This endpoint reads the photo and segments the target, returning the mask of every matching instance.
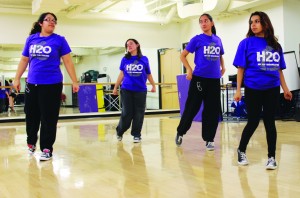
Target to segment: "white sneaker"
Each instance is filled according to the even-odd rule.
[[[134,137],[133,140],[134,143],[140,143],[141,141],[141,137]]]
[[[214,149],[214,142],[207,142],[206,145],[206,150],[209,151],[213,151]]]
[[[52,154],[50,150],[48,149],[43,149],[43,151],[40,157],[40,161],[46,161],[51,159],[52,158]]]
[[[29,155],[33,155],[36,149],[36,146],[34,145],[28,144],[28,153]]]
[[[274,158],[275,157],[271,157],[269,158],[268,159],[268,160],[266,164],[266,169],[269,170],[275,170],[277,168],[277,164]]]

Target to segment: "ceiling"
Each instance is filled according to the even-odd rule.
[[[50,11],[56,14],[61,14],[69,18],[88,19],[96,19],[111,20],[128,21],[141,22],[160,23],[165,24],[174,21],[182,21],[190,17],[200,16],[204,11],[214,15],[230,14],[244,11],[248,9],[272,2],[277,0],[0,0],[0,13],[27,14],[39,15],[41,13]]]
[[[205,12],[215,16],[223,17],[244,12],[252,8],[271,3],[277,0],[0,0],[0,13],[9,14],[19,14],[38,15],[44,12],[52,12],[57,15],[69,18],[73,18],[91,20],[108,20],[123,21],[166,24],[173,22],[182,22],[192,17],[197,17]],[[0,45],[0,61],[1,69],[7,71],[14,71],[21,55],[22,45]],[[76,57],[93,54],[97,55],[119,53],[125,50],[121,48],[72,48],[72,55]]]

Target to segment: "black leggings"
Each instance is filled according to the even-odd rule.
[[[199,111],[203,100],[204,106],[202,116],[202,137],[204,141],[208,141],[213,142],[215,137],[216,131],[218,126],[219,118],[221,112],[220,91],[220,79],[203,78],[201,77],[193,76],[189,86],[188,97],[185,104],[185,108],[183,113],[178,128],[177,126],[177,131],[179,135],[184,135],[190,128],[193,120]]]
[[[268,147],[268,157],[275,157],[276,147],[277,133],[275,123],[275,116],[278,105],[279,105],[280,87],[277,87],[266,90],[256,90],[245,87],[245,98],[247,109],[247,113],[248,121],[243,131],[240,142],[239,147],[239,151],[245,152],[250,139],[259,124],[260,118],[262,116],[266,132],[266,136]]]

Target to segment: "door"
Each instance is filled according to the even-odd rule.
[[[182,73],[182,65],[180,59],[180,50],[178,49],[161,49],[159,54],[160,60],[160,82],[163,84],[160,86],[161,100],[161,108],[164,109],[179,109],[179,105],[178,94],[176,76]]]

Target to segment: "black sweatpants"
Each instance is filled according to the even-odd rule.
[[[280,87],[277,87],[266,90],[258,90],[252,89],[245,87],[245,100],[246,104],[248,121],[242,133],[242,134],[239,146],[239,151],[245,152],[250,139],[258,126],[261,116],[262,111],[263,120],[266,132],[266,136],[268,147],[268,157],[275,157],[276,148],[277,134],[275,123],[275,116],[278,105],[279,105]]]
[[[135,137],[140,137],[143,123],[146,106],[146,100],[147,92],[137,92],[126,90],[121,90],[121,98],[122,108],[121,115],[118,126],[117,126],[116,130],[119,136],[122,136],[130,127],[132,122],[131,135]]]
[[[219,118],[221,110],[220,93],[220,79],[205,78],[199,77],[193,75],[192,79],[189,86],[188,96],[185,104],[185,108],[183,113],[178,128],[177,126],[177,131],[179,135],[184,135],[190,129],[192,122],[194,118],[198,113],[203,101],[204,105],[202,116],[202,137],[204,141],[208,141],[213,142],[215,137],[217,128],[218,126]]]
[[[29,144],[36,145],[38,138],[38,132],[40,127],[40,147],[41,151],[46,148],[52,152],[54,143],[56,138],[56,130],[59,113],[60,106],[60,102],[62,90],[62,83],[54,84],[43,85],[39,85],[31,84],[27,83],[25,91],[25,107],[26,121],[27,143]]]

